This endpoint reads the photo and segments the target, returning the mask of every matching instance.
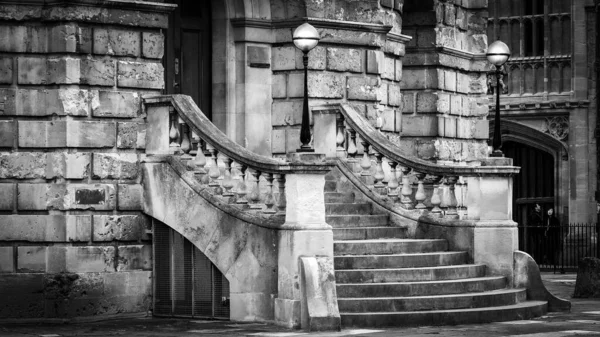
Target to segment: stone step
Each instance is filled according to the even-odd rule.
[[[426,296],[396,297],[354,298],[342,298],[338,299],[338,304],[340,313],[353,312],[384,312],[407,311],[440,310],[448,310],[466,308],[478,308],[494,306],[501,306],[517,304],[526,300],[526,289],[500,289],[500,290],[472,293]]]
[[[370,283],[393,282],[425,281],[460,279],[486,276],[486,265],[468,265],[441,266],[433,267],[381,269],[365,269],[335,270],[336,282],[341,283]]]
[[[350,227],[376,227],[386,225],[388,224],[389,215],[385,214],[378,214],[374,215],[326,215],[326,223],[335,228]]]
[[[326,215],[369,215],[372,210],[372,205],[369,203],[329,203],[325,205]]]
[[[466,264],[467,252],[434,252],[432,253],[406,254],[367,255],[354,255],[334,256],[334,266],[336,270],[343,269],[373,269],[396,268],[430,267],[437,266]]]
[[[480,308],[404,312],[375,312],[353,313],[341,313],[341,317],[342,327],[346,328],[355,326],[361,327],[419,326],[428,325],[450,325],[483,323],[516,320],[523,320],[544,315],[547,311],[547,302],[537,301],[528,301],[512,305]]]
[[[439,252],[448,250],[448,244],[446,240],[440,239],[434,239],[430,240],[424,239],[374,239],[370,240],[334,241],[334,255],[368,255],[391,254],[409,253],[430,252]]]
[[[361,227],[339,228],[333,228],[333,236],[334,240],[359,240],[383,238],[406,238],[407,234],[407,228],[402,227],[382,226],[377,227]]]
[[[355,201],[355,197],[354,193],[348,192],[350,193],[331,192],[328,192],[324,193],[325,203],[352,203]]]
[[[360,298],[383,297],[427,296],[481,292],[502,289],[506,287],[506,279],[501,276],[491,276],[489,277],[484,277],[454,280],[448,280],[417,282],[398,282],[376,283],[351,283],[347,284],[341,283],[336,283],[337,298]]]

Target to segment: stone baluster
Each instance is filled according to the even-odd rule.
[[[201,139],[200,138],[197,147],[196,154],[194,158],[191,162],[194,166],[194,172],[197,176],[200,175],[204,175],[207,173],[205,167],[207,163],[207,160],[204,154],[204,152]]]
[[[376,168],[374,176],[373,176],[375,181],[374,186],[376,188],[382,190],[386,186],[382,183],[385,177],[382,165],[383,161],[382,162],[383,156],[383,155],[375,150],[374,155],[376,159]]]
[[[347,147],[348,162],[352,162],[352,163],[356,162],[357,147],[356,144],[356,131],[349,129],[348,131],[349,135],[348,148]]]
[[[362,169],[361,174],[361,176],[369,176],[371,175],[370,171],[371,165],[371,161],[369,155],[369,149],[370,145],[364,140],[362,140],[361,143],[363,147],[364,151],[362,161],[361,159],[360,165]]]
[[[459,215],[457,211],[457,206],[458,204],[456,196],[456,192],[455,189],[458,178],[458,176],[448,176],[447,179],[449,193],[449,197],[448,210],[446,214],[446,217],[452,219],[459,219]]]
[[[461,194],[461,200],[462,206],[461,204],[462,213],[462,217],[466,219],[468,214],[467,201],[468,185],[465,179],[463,178],[460,192]]]
[[[259,179],[262,172],[256,169],[252,169],[250,172],[251,178],[251,190],[248,196],[248,202],[251,209],[260,209],[263,207],[260,203],[260,198]]]
[[[390,178],[388,182],[388,196],[392,198],[393,202],[394,200],[395,202],[398,197],[398,189],[399,185],[397,177],[396,168],[398,164],[398,163],[391,161],[389,162],[390,168]]]
[[[278,190],[279,194],[277,202],[277,205],[278,213],[285,213],[287,202],[285,192],[285,187],[286,179],[284,174],[278,174],[276,179],[278,184]]]
[[[180,148],[183,153],[182,157],[180,158],[183,160],[188,160],[192,159],[191,155],[188,153],[190,152],[192,148],[190,138],[190,130],[188,125],[184,123],[180,123],[182,122],[181,120],[179,125],[181,132],[181,137]]]
[[[448,208],[449,202],[450,204],[449,190],[447,182],[447,177],[444,177],[441,184],[440,185],[440,190],[441,188],[440,194],[441,198],[440,207],[442,211],[442,215],[444,216],[447,214]]]
[[[175,111],[171,108],[170,109],[170,127],[169,131],[170,145],[169,145],[171,153],[176,154],[180,153],[180,152],[179,135],[180,137],[179,129],[177,121],[178,121],[178,117]]]
[[[234,196],[234,193],[231,191],[234,186],[234,181],[232,177],[231,171],[232,169],[231,167],[232,159],[228,157],[224,156],[223,155],[222,160],[223,164],[224,162],[225,168],[223,176],[222,186],[224,189],[223,196],[228,197]]]
[[[221,174],[218,165],[218,150],[211,145],[207,143],[207,149],[210,154],[210,167],[208,172],[208,176],[210,179],[208,185],[211,187],[220,187],[218,180]]]
[[[411,198],[410,198],[412,194],[412,189],[408,175],[411,171],[411,168],[407,167],[401,167],[402,175],[402,179],[401,202],[406,209],[413,209],[413,204]]]
[[[266,181],[267,187],[267,191],[265,196],[264,203],[266,207],[263,211],[263,213],[269,214],[273,214],[277,212],[274,208],[275,204],[275,200],[273,194],[273,183],[274,177],[272,173],[264,173],[264,176]]]
[[[344,116],[338,113],[336,123],[337,128],[336,135],[336,156],[339,158],[346,158],[346,152],[344,144],[345,142],[344,120]]]
[[[237,198],[236,203],[241,204],[248,204],[246,197],[247,192],[245,179],[246,175],[247,166],[243,164],[238,164],[238,169],[240,173],[239,177],[239,181],[236,190]]]
[[[424,181],[423,181],[426,175],[427,174],[421,173],[416,173],[416,176],[418,180],[417,185],[417,190],[415,194],[415,199],[417,203],[415,207],[417,209],[426,209],[426,205],[424,203],[425,198],[426,200],[426,195],[424,185]]]
[[[440,176],[436,176],[434,180],[433,189],[431,199],[432,209],[430,213],[432,217],[441,217],[442,215],[442,209],[440,208],[441,200],[441,187],[440,182],[442,177]]]

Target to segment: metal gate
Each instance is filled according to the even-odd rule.
[[[229,283],[220,271],[212,264],[208,258],[189,241],[168,226],[154,219],[154,315],[161,316],[203,317],[211,318],[228,319],[230,315],[229,306]]]

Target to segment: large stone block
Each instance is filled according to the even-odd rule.
[[[140,54],[140,32],[134,31],[111,29],[95,28],[93,31],[93,50],[94,54],[108,55],[125,56],[138,57]]]
[[[81,59],[81,83],[85,84],[103,86],[115,86],[116,61],[111,59],[99,59],[87,58],[85,59]]]
[[[388,87],[388,104],[392,106],[400,106],[402,102],[402,96],[399,84],[389,84]]]
[[[115,271],[115,247],[109,246],[102,246],[98,247],[92,246],[87,246],[83,247],[59,247],[61,248],[65,248],[65,270],[71,272],[79,273],[104,272]]]
[[[17,185],[12,183],[0,183],[0,210],[6,211],[10,211],[16,208],[16,204],[15,204],[17,193]]]
[[[438,120],[437,116],[433,115],[409,116],[402,116],[402,136],[438,136]]]
[[[94,222],[93,241],[111,241],[115,240],[122,241],[131,241],[148,240],[149,238],[145,230],[149,227],[149,219],[142,215],[94,215],[93,218]]]
[[[14,147],[16,137],[15,122],[11,121],[0,121],[0,147]],[[0,108],[2,105],[0,103]]]
[[[67,57],[60,58],[49,58],[47,61],[47,75],[45,84],[79,84],[81,80],[80,60],[78,59]]]
[[[91,155],[88,153],[74,153],[55,152],[47,154],[46,175],[47,179],[57,178],[76,179],[81,179],[89,177],[91,160],[90,159]]]
[[[295,54],[296,56],[295,47],[274,47],[271,54],[272,56],[272,70],[276,71],[281,70],[292,70],[296,69]]]
[[[88,27],[82,27],[72,24],[63,24],[49,28],[48,41],[48,51],[57,53],[61,52],[78,53],[90,54],[92,50],[92,28]]]
[[[28,31],[27,33],[28,27],[24,26],[4,25],[0,25],[0,52],[8,52],[23,53],[27,51],[27,43],[23,43],[27,40]]]
[[[11,84],[13,81],[13,58],[11,57],[0,57],[0,84]]]
[[[285,129],[273,129],[272,131],[271,152],[274,154],[278,154],[285,153]]]
[[[118,258],[117,271],[146,270],[152,270],[152,245],[129,245],[127,246],[118,246]]]
[[[277,75],[273,75],[272,82],[272,97],[275,98],[285,98],[287,94],[287,76],[284,74],[275,74]]]
[[[94,148],[114,147],[116,142],[116,126],[114,122],[105,123],[99,122],[67,121],[66,147],[71,147]]]
[[[390,80],[395,80],[395,59],[390,57],[384,57],[383,62],[383,71],[381,75],[382,78]]]
[[[142,56],[146,58],[160,59],[163,57],[165,44],[164,36],[162,33],[146,32],[142,32]]]
[[[344,84],[345,76],[331,73],[318,73],[312,72],[308,74],[308,96],[312,98],[342,98],[344,91]],[[304,93],[304,74],[300,73],[296,73],[288,75],[288,97],[303,97]]]
[[[357,77],[353,76],[347,78],[347,98],[350,99],[364,100],[373,101],[380,100],[380,97],[378,97],[378,90],[381,83],[379,79],[371,77]]]
[[[100,179],[133,179],[137,178],[139,169],[139,162],[138,155],[134,153],[93,153],[93,178]]]
[[[363,54],[362,50],[357,49],[341,48],[333,48],[329,47],[331,48],[327,48],[327,70],[347,72],[363,72]]]
[[[367,61],[366,72],[369,74],[376,74],[378,75],[382,73],[383,69],[383,63],[384,55],[382,51],[372,50],[367,50],[366,53]]]
[[[0,154],[0,179],[28,179],[45,178],[46,174],[46,154],[41,152],[5,152]]]
[[[0,115],[13,116],[44,116],[57,115],[62,116],[66,115],[79,116],[87,116],[89,113],[89,104],[90,100],[89,91],[72,88],[63,88],[59,89],[48,89],[44,90],[36,89],[0,89],[0,99],[3,103],[3,108],[0,108]]]
[[[143,186],[139,184],[118,184],[118,210],[143,210]]]
[[[92,105],[92,116],[99,117],[134,118],[139,116],[141,104],[140,95],[136,92],[112,91],[92,91],[93,98]]]
[[[28,184],[23,183],[18,185],[18,207],[22,210],[46,210],[55,209],[59,210],[78,209],[113,210],[116,202],[115,193],[115,187],[110,184]]]
[[[118,85],[122,87],[130,87],[150,89],[164,89],[164,69],[161,63],[148,63],[125,61],[118,61]]]
[[[0,215],[0,240],[5,241],[53,242],[88,242],[91,236],[91,216],[85,215]]]
[[[118,123],[117,128],[117,147],[120,149],[145,149],[146,145],[146,123],[124,122],[122,123]]]
[[[8,246],[10,247],[0,247],[0,273],[11,273],[15,272],[14,259],[14,251],[12,246]]]
[[[47,247],[39,246],[23,246],[17,248],[17,272],[33,273],[40,272],[45,272],[46,270]]]
[[[286,101],[274,100],[272,107],[272,125],[274,126],[297,125],[301,124],[302,108],[302,100]]]
[[[47,59],[44,57],[17,57],[18,73],[18,84],[46,84],[47,76]]]

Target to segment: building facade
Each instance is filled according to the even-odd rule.
[[[299,147],[303,89],[302,53],[293,46],[292,31],[306,20],[318,29],[322,40],[308,55],[308,94],[313,111],[324,105],[341,104],[356,111],[408,157],[424,159],[432,165],[478,166],[487,161],[489,136],[486,47],[490,35],[507,41],[514,53],[507,67],[508,94],[502,96],[503,133],[506,154],[542,153],[528,172],[535,172],[546,159],[552,166],[533,194],[519,194],[527,180],[514,179],[515,208],[530,201],[552,203],[565,220],[594,222],[596,215],[595,80],[593,69],[596,13],[593,2],[534,2],[513,1],[514,9],[497,3],[479,0],[430,1],[346,0],[327,1],[297,0],[158,1],[32,0],[0,2],[0,292],[6,303],[0,307],[0,319],[57,319],[147,313],[267,321],[299,316],[298,286],[282,266],[282,240],[265,217],[266,225],[238,232],[225,230],[230,222],[242,226],[259,220],[200,211],[198,204],[217,205],[179,186],[180,177],[151,169],[156,142],[166,136],[152,127],[152,119],[164,112],[149,97],[161,94],[188,94],[214,126],[250,152],[280,160]],[[175,147],[198,150],[199,141],[171,108],[167,139]],[[473,257],[488,241],[470,242],[470,260],[487,262],[512,281],[513,245],[502,248],[503,261],[495,263],[492,252]],[[404,194],[434,207],[434,176],[420,198],[425,174],[408,178],[405,172]],[[332,133],[342,151],[368,158],[362,169],[375,171],[382,156],[369,159],[368,146],[351,149],[348,144],[358,144],[350,132],[337,137]],[[510,221],[510,206],[501,204],[474,208],[470,220]],[[261,200],[259,182],[272,191],[274,177],[255,173],[256,187],[248,194]],[[210,234],[184,225],[196,220],[224,226]],[[387,164],[383,178],[388,185],[396,166]],[[503,180],[501,196],[510,195],[512,184]],[[445,209],[458,206],[452,198],[439,204]],[[319,194],[327,183],[315,181]],[[412,232],[420,219],[410,218]],[[552,43],[559,36],[570,43]],[[164,196],[157,205],[154,195]],[[462,208],[469,198],[460,197]],[[323,125],[314,122],[313,132]]]

